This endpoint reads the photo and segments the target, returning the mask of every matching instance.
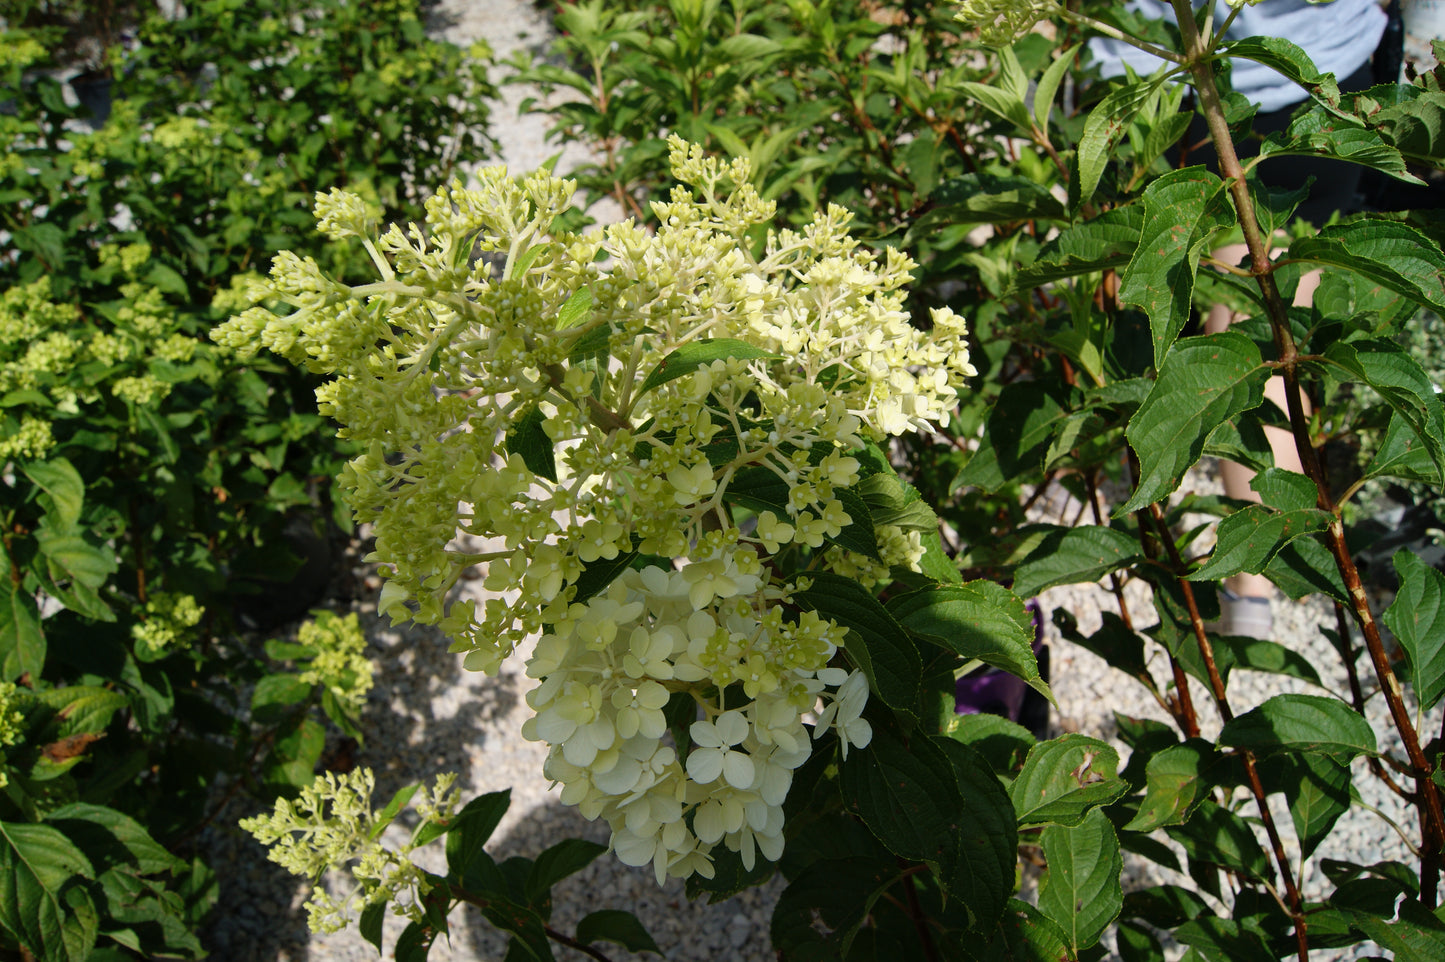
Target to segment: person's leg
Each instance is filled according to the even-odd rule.
[[[1225,580],[1226,594],[1221,627],[1226,633],[1260,636],[1268,632],[1270,625],[1268,599],[1274,594],[1271,582],[1262,575],[1241,573]],[[1228,497],[1259,503],[1260,497],[1249,485],[1256,472],[1235,462],[1220,462],[1220,473]],[[1265,427],[1276,467],[1300,473],[1304,472],[1292,434],[1281,428]],[[1230,310],[1219,304],[1210,308],[1205,323],[1205,333],[1217,333],[1227,329],[1236,318]],[[1294,296],[1294,305],[1309,306],[1321,275],[1316,270],[1302,277]],[[1287,412],[1283,378],[1276,376],[1267,381],[1264,394],[1266,399]],[[1236,263],[1247,254],[1242,244],[1215,251],[1215,256],[1227,263]],[[1304,398],[1305,413],[1310,414],[1309,401]]]

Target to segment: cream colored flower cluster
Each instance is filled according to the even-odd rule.
[[[554,227],[575,186],[544,171],[514,179],[499,167],[481,172],[479,187],[443,189],[428,202],[426,224],[378,230],[361,199],[341,191],[317,195],[317,221],[332,238],[358,237],[380,276],[354,288],[326,276],[313,261],[282,254],[272,266],[269,305],[241,312],[213,336],[242,353],[266,347],[331,378],[317,391],[321,405],[363,449],[340,479],[359,520],[372,523],[386,583],[378,607],[393,618],[441,625],[471,669],[494,671],[524,638],[543,634],[528,672],[539,680],[528,735],[552,744],[548,773],[564,785],[564,799],[612,823],[617,852],[632,864],[652,863],[659,877],[709,871],[712,846],[772,856],[781,844],[781,800],[793,771],[810,753],[801,715],[824,704],[847,745],[867,744],[866,684],[827,664],[844,637],[837,625],[784,609],[792,573],[810,565],[852,570],[859,564],[825,548],[854,523],[840,494],[861,480],[855,451],[864,444],[946,420],[970,367],[963,321],[937,310],[927,332],[911,324],[902,293],[913,264],[896,249],[873,255],[848,235],[848,214],[835,206],[802,232],[766,230],[775,208],[751,187],[746,162],[723,163],[674,137],[671,160],[681,186],[655,208],[661,224],[654,233],[628,222],[578,235]],[[462,570],[485,563],[485,586],[500,595],[482,603],[448,597]],[[661,740],[667,705],[683,712],[694,748],[683,758]],[[917,564],[906,533],[883,529],[874,561]],[[476,539],[490,539],[493,551],[470,550]]]
[[[311,879],[316,884],[306,904],[309,927],[316,932],[335,932],[348,925],[353,901],[364,905],[383,900],[394,903],[396,913],[419,923],[426,916],[422,904],[430,887],[426,874],[408,858],[424,825],[449,822],[458,805],[454,773],[440,774],[431,787],[422,789],[412,803],[422,823],[412,834],[412,841],[393,851],[379,838],[386,825],[371,809],[371,796],[375,786],[374,772],[364,767],[345,774],[323,773],[293,801],[283,798],[276,802],[272,812],[241,820],[240,827],[271,848],[267,857],[295,875]],[[330,869],[348,869],[358,885],[340,899],[320,887],[320,878]]]
[[[1056,14],[1061,9],[1058,0],[959,0],[959,9],[956,19],[976,29],[981,41],[991,46],[1001,47],[1010,45],[1032,30],[1035,24]]]
[[[600,595],[572,606],[540,641],[526,671],[541,682],[526,698],[537,714],[523,725],[524,737],[551,745],[544,771],[562,786],[561,800],[591,819],[604,818],[613,830],[612,845],[624,864],[651,865],[660,885],[667,877],[714,876],[711,852],[719,843],[738,854],[750,870],[758,852],[775,861],[783,851],[783,804],[795,769],[810,757],[810,738],[801,718],[824,697],[826,718],[813,735],[821,738],[835,714],[844,753],[871,741],[871,729],[861,715],[868,691],[863,675],[827,665],[845,634],[834,624],[806,611],[794,621],[783,616],[784,591],[766,585],[751,550],[730,551],[723,536],[713,540],[714,556],[677,569],[656,566],[627,570]],[[686,730],[693,749],[683,758],[663,739],[674,694],[681,692],[681,713],[671,721]]]

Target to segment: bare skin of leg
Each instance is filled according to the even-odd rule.
[[[1221,462],[1220,471],[1226,494],[1231,498],[1259,502],[1261,497],[1249,486],[1256,472],[1236,463]],[[1265,427],[1265,432],[1273,453],[1275,465],[1281,469],[1304,473],[1292,435],[1281,428]],[[1271,582],[1262,575],[1241,573],[1225,580],[1225,588],[1242,597],[1270,598],[1274,592]],[[1211,334],[1225,331],[1237,316],[1226,307],[1216,305],[1211,307],[1205,322],[1205,332]],[[1292,302],[1296,306],[1309,306],[1320,279],[1320,272],[1316,271],[1302,276]],[[1275,376],[1266,383],[1264,396],[1283,411],[1286,407],[1283,378]],[[1214,257],[1231,264],[1237,263],[1248,253],[1243,244],[1226,247],[1214,252]],[[1304,398],[1304,411],[1307,416],[1312,412],[1308,398]]]

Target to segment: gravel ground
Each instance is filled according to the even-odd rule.
[[[379,797],[441,771],[457,771],[463,797],[511,788],[512,806],[493,838],[495,855],[534,854],[563,837],[578,835],[606,842],[606,826],[591,824],[557,802],[540,773],[544,750],[518,735],[527,710],[522,698],[528,683],[517,660],[495,680],[464,671],[436,631],[386,626],[370,601],[359,604],[379,668],[378,682],[363,720],[366,739],[354,760],[377,771]],[[556,889],[554,926],[568,932],[586,912],[611,906],[635,911],[671,960],[679,962],[771,959],[767,924],[780,887],[778,882],[717,905],[689,904],[676,880],[659,890],[649,872],[632,870],[606,855]],[[327,936],[309,935],[304,918],[305,886],[264,860],[262,848],[233,826],[255,806],[235,805],[204,837],[210,861],[221,869],[221,902],[206,937],[214,958],[228,962],[376,959],[376,952],[352,929]],[[1055,588],[1041,597],[1053,660],[1053,685],[1060,707],[1053,717],[1054,732],[1078,731],[1117,741],[1111,707],[1167,721],[1135,681],[1109,668],[1101,659],[1061,640],[1048,617],[1057,606],[1074,612],[1085,635],[1099,626],[1101,611],[1117,610],[1112,595],[1097,586]],[[462,45],[484,37],[502,60],[519,48],[543,54],[553,34],[544,15],[524,0],[444,0],[433,15],[432,33]],[[1317,898],[1329,893],[1317,869],[1322,857],[1371,861],[1408,856],[1398,837],[1376,814],[1354,808],[1306,868],[1305,890]],[[1319,626],[1335,624],[1332,610],[1325,604],[1275,604],[1276,638],[1310,657],[1332,692],[1347,691],[1342,668]],[[507,86],[493,117],[504,160],[516,171],[530,170],[558,150],[545,142],[541,119],[516,116],[526,90]],[[465,961],[502,958],[504,941],[473,913],[456,912],[452,939],[433,948],[431,959]],[[1231,702],[1248,707],[1279,691],[1309,690],[1311,686],[1274,676],[1239,671],[1230,681]],[[1356,783],[1363,797],[1405,825],[1414,821],[1392,795],[1377,788],[1359,764]],[[1126,858],[1126,886],[1171,880],[1171,872]],[[1139,626],[1154,620],[1143,585],[1134,584],[1127,599]],[[1218,733],[1207,693],[1197,684],[1192,693],[1208,735]],[[1276,803],[1275,818],[1298,861],[1289,813]],[[586,157],[576,146],[565,152],[558,169],[564,172]],[[1393,730],[1382,718],[1382,699],[1370,703],[1377,733]],[[1218,490],[1213,477],[1194,472],[1200,491]],[[388,952],[402,926],[393,918],[385,934]],[[582,954],[559,947],[559,960],[584,959]],[[1321,960],[1366,955],[1348,953],[1311,955]],[[441,869],[441,847],[435,847],[430,869]],[[615,211],[593,209],[599,220],[613,219]],[[633,957],[620,949],[608,953],[617,961]],[[476,581],[463,589],[481,591]]]

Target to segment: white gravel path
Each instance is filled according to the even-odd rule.
[[[536,854],[559,839],[576,834],[606,842],[606,831],[559,804],[540,774],[544,750],[518,735],[527,710],[522,698],[528,683],[517,660],[495,680],[464,671],[439,634],[412,626],[394,630],[376,619],[374,602],[359,604],[379,667],[378,684],[363,720],[366,740],[355,761],[377,770],[379,800],[400,786],[446,770],[458,771],[463,798],[511,787],[512,807],[494,837],[493,851],[500,856]],[[219,962],[369,961],[378,957],[353,928],[330,936],[311,936],[305,926],[305,887],[265,860],[261,848],[233,826],[236,819],[255,810],[242,804],[217,821],[206,837],[210,861],[221,869],[221,904],[205,937]],[[607,854],[555,890],[554,926],[568,932],[586,912],[610,906],[635,911],[674,962],[771,959],[767,922],[781,884],[772,884],[716,906],[688,904],[677,881],[659,890],[649,872],[631,870]],[[1112,710],[1165,719],[1137,683],[1059,637],[1048,617],[1054,607],[1065,606],[1077,616],[1085,635],[1098,627],[1101,610],[1115,610],[1113,596],[1094,585],[1049,590],[1041,598],[1052,653],[1054,688],[1060,704],[1053,728],[1114,738]],[[463,46],[484,37],[502,60],[523,46],[543,55],[553,35],[545,13],[523,0],[444,0],[432,21],[432,33]],[[1323,897],[1316,867],[1323,856],[1367,861],[1407,857],[1398,838],[1377,816],[1358,809],[1351,812],[1308,867],[1306,888],[1316,898]],[[1335,693],[1347,691],[1337,658],[1318,626],[1335,622],[1328,606],[1275,604],[1278,639],[1307,654]],[[515,171],[528,171],[558,151],[544,140],[544,119],[516,116],[526,90],[506,86],[493,117],[503,159]],[[430,953],[437,962],[501,959],[505,941],[475,914],[458,910],[452,916],[453,936]],[[1272,677],[1239,671],[1229,686],[1235,705],[1252,706],[1275,692],[1309,687]],[[1357,785],[1366,798],[1408,825],[1414,821],[1391,796],[1382,797],[1359,766]],[[1126,862],[1126,879],[1164,880],[1169,873],[1131,859]],[[1141,626],[1154,620],[1141,585],[1131,587],[1130,605]],[[576,146],[565,152],[558,169],[565,172],[586,155]],[[1193,698],[1205,720],[1212,717],[1208,695],[1196,685]],[[1294,845],[1288,812],[1279,804],[1275,813],[1290,845]],[[387,956],[402,925],[390,919],[386,931]],[[558,947],[559,960],[583,959],[582,954]],[[634,956],[611,946],[608,955],[620,961]],[[1321,960],[1367,953],[1311,954]],[[441,848],[435,845],[433,869],[441,869]],[[612,219],[613,211],[593,209],[599,220]],[[1200,487],[1214,482],[1196,471]],[[1206,722],[1206,735],[1217,731],[1217,723]],[[480,590],[475,581],[462,590]]]

